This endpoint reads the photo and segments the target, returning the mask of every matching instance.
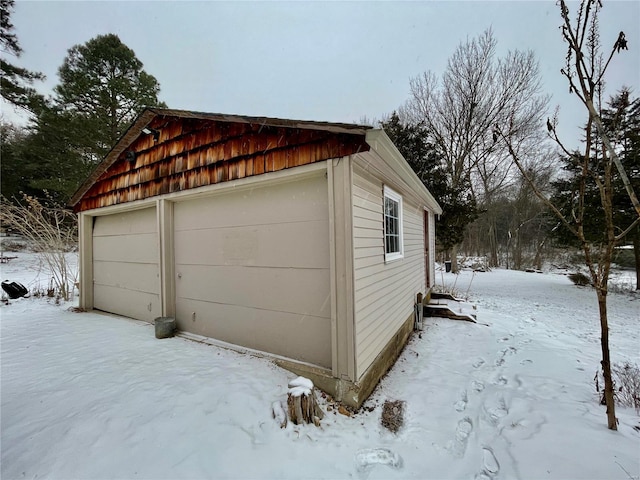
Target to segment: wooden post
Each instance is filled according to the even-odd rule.
[[[318,427],[324,414],[318,403],[315,395],[313,382],[305,377],[299,377],[289,382],[288,389],[287,406],[289,419],[295,424],[307,423],[313,423]]]

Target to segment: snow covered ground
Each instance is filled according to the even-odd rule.
[[[286,399],[287,382],[295,376],[273,365],[271,361],[177,338],[156,340],[152,325],[99,313],[75,313],[47,298],[19,299],[1,307],[1,475],[3,479],[133,479],[260,478],[451,479],[640,479],[640,416],[631,409],[618,408],[619,432],[607,431],[604,407],[599,406],[592,382],[600,359],[597,305],[593,291],[573,286],[565,276],[497,270],[485,273],[462,272],[455,285],[477,305],[478,320],[488,325],[429,318],[420,339],[416,334],[360,413],[349,417],[338,413],[329,401],[321,399],[326,415],[321,428],[291,425],[282,430],[271,416],[272,402]],[[640,363],[640,298],[613,293],[609,301],[613,361]],[[37,262],[32,254],[17,253],[19,258],[2,267],[2,277],[34,285]],[[384,400],[406,401],[405,425],[394,435],[379,425]],[[438,279],[453,285],[453,274],[438,274]],[[46,286],[46,276],[37,281]]]

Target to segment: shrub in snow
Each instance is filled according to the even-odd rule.
[[[576,273],[569,274],[568,277],[575,285],[580,286],[586,286],[591,284],[591,282],[590,278],[586,275],[580,272],[576,272]]]
[[[612,371],[616,388],[615,395],[617,400],[621,405],[635,408],[636,412],[640,414],[640,369],[637,365],[633,365],[626,361],[624,364],[614,364]]]
[[[614,396],[616,403],[622,406],[634,408],[639,415],[640,413],[640,368],[636,365],[626,362],[622,364],[619,363],[612,366],[612,374],[614,385]],[[603,392],[600,386],[602,382],[602,374],[599,370],[594,379],[596,390],[600,397],[600,404],[606,405]]]
[[[404,418],[405,402],[400,400],[392,401],[387,400],[383,405],[383,409],[381,419],[381,425],[393,433],[396,433],[404,425]]]

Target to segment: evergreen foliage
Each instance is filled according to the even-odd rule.
[[[478,212],[474,199],[468,194],[469,186],[464,182],[459,182],[454,186],[447,176],[443,164],[443,156],[438,150],[437,146],[430,142],[427,130],[422,125],[403,123],[395,110],[388,119],[380,124],[414,171],[433,195],[443,208],[443,214],[437,219],[436,238],[440,249],[447,250],[462,241],[465,227],[477,218]]]
[[[640,190],[640,98],[631,99],[629,90],[625,88],[609,100],[608,107],[601,112],[603,126],[618,154],[635,191]],[[583,201],[589,213],[582,221],[585,237],[591,242],[598,244],[606,241],[606,233],[603,208],[598,187],[595,181],[595,177],[602,178],[604,166],[602,160],[603,144],[597,141],[593,145],[592,152],[588,160],[587,180],[584,184],[585,192]],[[572,218],[572,212],[578,208],[579,194],[584,158],[578,151],[571,156],[565,156],[561,159],[564,175],[553,184],[555,191],[552,201],[559,206],[562,213],[568,218]],[[618,173],[615,169],[612,173],[613,207],[612,213],[614,224],[619,226],[628,225],[634,221],[636,214]],[[554,231],[555,240],[562,246],[579,246],[579,240],[564,225]],[[640,233],[637,227],[628,234],[629,241]],[[598,138],[594,131],[593,138]]]
[[[5,100],[16,106],[30,110],[33,102],[36,101],[37,94],[31,85],[37,80],[44,80],[44,75],[38,72],[33,72],[15,65],[6,60],[4,56],[0,58],[0,93]],[[12,55],[18,58],[22,53],[22,49],[18,41],[17,37],[13,31],[14,27],[10,19],[10,14],[14,7],[14,0],[0,0],[0,47],[4,54]]]
[[[158,98],[160,87],[156,79],[144,71],[142,63],[131,49],[121,42],[116,34],[98,35],[82,45],[76,45],[71,48],[58,72],[61,81],[55,88],[55,105],[60,111],[63,120],[70,123],[68,130],[71,137],[82,155],[89,156],[95,162],[103,158],[113,146],[142,109],[148,106],[160,106]]]
[[[143,65],[132,50],[121,42],[116,34],[99,35],[85,44],[72,47],[59,70],[60,82],[55,88],[53,97],[32,102],[33,119],[26,133],[11,137],[5,146],[9,151],[9,158],[3,158],[2,190],[8,198],[15,197],[17,192],[23,192],[41,199],[49,198],[66,203],[96,165],[108,153],[141,110],[148,106],[165,106],[158,98],[159,85],[156,79],[143,70]]]

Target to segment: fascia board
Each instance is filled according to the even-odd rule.
[[[426,187],[413,171],[407,162],[388,136],[382,129],[367,130],[365,140],[372,149],[393,169],[395,173],[399,175],[424,202],[434,213],[438,215],[442,214],[442,209],[436,200]]]

